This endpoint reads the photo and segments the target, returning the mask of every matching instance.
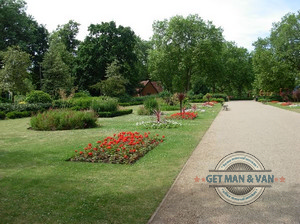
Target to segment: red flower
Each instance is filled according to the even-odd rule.
[[[80,155],[84,154],[83,153],[83,151],[80,151]]]
[[[75,154],[76,153],[79,151],[75,150]]]
[[[91,152],[89,152],[88,155],[91,156],[94,154]]]

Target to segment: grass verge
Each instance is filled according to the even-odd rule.
[[[299,113],[300,113],[300,106],[297,107],[283,106],[277,103],[266,103],[269,105],[277,107],[283,109],[296,112]]]
[[[222,107],[218,105],[212,108],[208,108],[194,120],[183,120],[181,127],[171,129],[149,130],[151,132],[166,136],[165,141],[133,165],[104,164],[100,163],[69,162],[65,161],[72,156],[75,149],[81,149],[89,143],[93,143],[102,138],[124,131],[149,132],[141,126],[136,126],[136,122],[147,121],[152,118],[136,115],[137,106],[130,107],[135,114],[112,118],[103,118],[97,119],[101,126],[93,129],[58,131],[46,131],[40,132],[26,129],[30,126],[30,119],[26,118],[14,120],[0,120],[0,211],[0,219],[2,223],[146,223],[161,201],[185,163]]]

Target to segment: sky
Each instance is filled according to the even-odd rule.
[[[288,13],[296,13],[300,8],[300,0],[186,0],[182,1],[176,0],[88,0],[81,1],[71,0],[25,0],[27,3],[27,14],[32,15],[37,22],[46,26],[49,32],[54,31],[58,25],[66,24],[69,20],[73,20],[81,24],[79,33],[77,38],[83,40],[88,34],[87,28],[91,24],[95,24],[103,22],[115,21],[117,25],[128,26],[139,36],[145,40],[149,40],[153,34],[152,27],[153,22],[171,18],[177,15],[181,15],[185,17],[191,14],[198,14],[204,21],[212,21],[214,25],[223,29],[223,35],[227,41],[234,41],[240,47],[245,47],[250,51],[254,49],[252,45],[259,37],[264,38],[270,35],[273,22],[280,22],[282,17]]]

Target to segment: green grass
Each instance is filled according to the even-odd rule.
[[[65,161],[72,156],[75,149],[81,149],[89,143],[94,143],[98,140],[122,131],[135,131],[142,132],[149,131],[137,126],[136,122],[151,120],[148,116],[140,116],[136,115],[137,106],[129,107],[134,109],[134,114],[112,118],[99,118],[100,127],[91,129],[63,131],[35,131],[26,129],[30,126],[30,118],[11,120],[0,120],[0,212],[1,223],[146,223],[156,209],[183,166],[222,107],[219,105],[213,108],[209,108],[196,119],[182,121],[183,126],[175,129],[150,130],[151,132],[167,136],[165,141],[133,165],[126,165],[71,162]]]
[[[277,103],[266,103],[269,105],[277,107],[283,109],[296,112],[299,113],[300,113],[300,106],[296,107],[283,106]],[[300,103],[295,103],[299,105]]]

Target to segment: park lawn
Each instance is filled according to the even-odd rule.
[[[269,105],[277,107],[283,109],[296,112],[299,113],[300,113],[300,106],[296,107],[283,106],[277,103],[266,103]],[[300,103],[296,103],[299,104],[300,104]]]
[[[0,212],[1,223],[146,223],[156,209],[185,163],[222,107],[219,104],[212,108],[208,108],[195,119],[182,121],[183,126],[175,129],[147,130],[136,126],[136,122],[151,118],[134,114],[113,118],[102,118],[98,120],[101,126],[93,129],[62,131],[38,131],[28,130],[30,118],[0,121]],[[137,131],[143,133],[147,131],[161,135],[165,135],[165,141],[133,165],[106,164],[98,163],[71,162],[66,160],[72,156],[75,149],[81,149],[88,144],[122,131]],[[131,107],[136,111],[136,107]]]

